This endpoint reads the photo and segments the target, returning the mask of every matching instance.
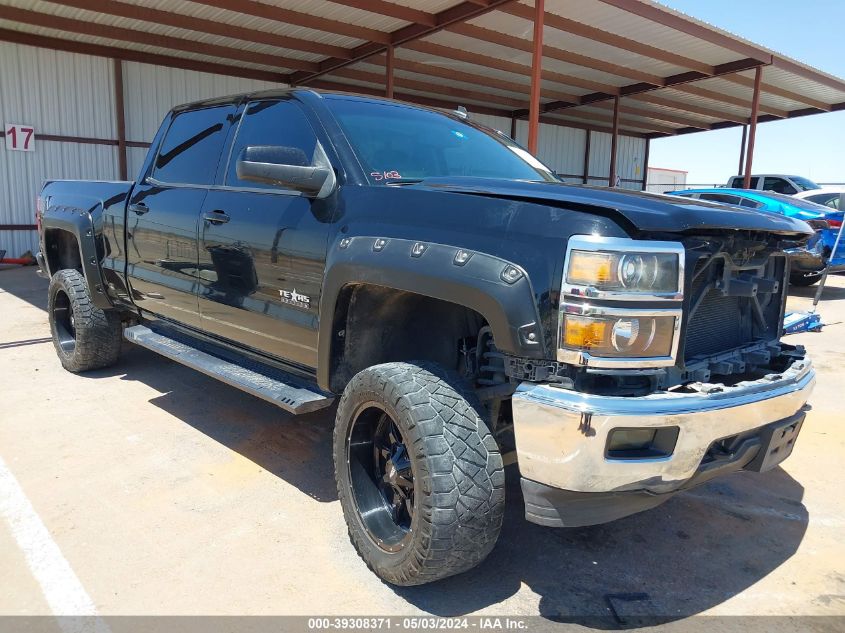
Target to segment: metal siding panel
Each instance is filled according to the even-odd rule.
[[[0,151],[0,224],[34,224],[35,197],[45,179],[117,179],[117,148],[113,146],[82,144],[49,141],[38,141],[35,152],[24,152]],[[16,257],[28,250],[35,252],[37,248],[37,239],[35,231],[0,231],[0,249],[7,250],[9,256]]]
[[[4,121],[31,124],[36,128],[36,133],[67,135],[100,138],[115,138],[113,73],[109,59],[42,49],[10,43],[0,43],[0,116]]]
[[[586,140],[586,131],[579,129],[541,123],[538,138],[538,158],[548,165],[557,173],[577,175],[583,172],[584,147]]]
[[[0,118],[5,122],[32,124],[37,133],[110,139],[117,137],[114,115],[113,78],[111,60],[83,55],[66,53],[9,43],[0,43]],[[70,178],[113,179],[117,177],[117,147],[36,140],[35,152],[16,152],[0,149],[0,224],[34,224],[34,199],[45,179]],[[9,256],[18,256],[28,250],[35,252],[37,243],[35,231],[0,231],[0,249],[6,250]]]
[[[281,87],[285,84],[232,77],[132,62],[124,62],[124,89],[126,109],[127,140],[151,142],[166,112],[177,105],[206,98]]]

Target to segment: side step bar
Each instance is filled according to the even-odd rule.
[[[124,335],[127,340],[208,375],[234,387],[270,402],[293,414],[306,413],[330,406],[335,398],[331,395],[323,393],[314,386],[309,386],[302,380],[279,371],[269,369],[266,374],[228,361],[194,347],[187,343],[159,333],[143,325],[137,325],[124,329]]]

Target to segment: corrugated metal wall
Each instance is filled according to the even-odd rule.
[[[110,60],[0,42],[0,118],[1,122],[33,125],[39,134],[67,135],[106,139],[115,139],[113,72]],[[0,146],[0,224],[34,224],[34,198],[43,180],[50,178],[115,178],[117,174],[117,148],[105,145],[75,144],[37,140],[34,152],[9,151]],[[6,250],[9,257],[16,257],[28,250],[35,252],[38,243],[33,231],[0,231],[0,250]]]
[[[113,141],[117,139],[113,60],[0,42],[0,118],[1,122],[34,125],[36,133]],[[37,140],[35,152],[10,152],[0,145],[0,224],[34,224],[34,196],[45,179],[118,179],[118,151],[115,145]],[[175,105],[205,98],[274,87],[278,84],[124,61],[123,76],[126,140],[132,142],[150,142],[165,112]],[[541,124],[538,156],[558,173],[573,175],[567,181],[581,183],[586,137],[584,130]],[[623,187],[639,189],[642,184],[631,181],[642,179],[645,140],[620,136],[617,162]],[[606,185],[609,161],[610,135],[593,132],[591,136],[590,183]],[[13,258],[38,248],[34,231],[4,231],[0,232],[0,248]],[[146,154],[146,148],[128,147],[127,152],[128,178],[135,178]],[[471,118],[510,135],[510,118],[475,114]],[[527,145],[527,121],[518,121],[516,140]]]
[[[272,88],[285,85],[249,79],[244,79],[125,61],[123,71],[126,126],[127,141],[151,141],[160,125],[163,115],[175,105],[212,97]],[[128,176],[133,179],[141,167],[146,153],[146,148],[129,148],[128,149]]]

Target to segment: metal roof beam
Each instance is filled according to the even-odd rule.
[[[745,109],[750,109],[750,102],[749,100],[713,91],[696,85],[686,84],[678,86],[673,86],[672,88],[689,94],[711,100],[728,104]],[[786,118],[788,115],[788,111],[766,105],[761,103],[760,108],[761,112],[773,115],[780,118]]]
[[[215,44],[211,44],[175,37],[162,35],[126,28],[67,18],[6,6],[3,10],[3,18],[25,24],[96,37],[120,40],[126,42],[206,55],[227,60],[244,62],[284,69],[312,70],[317,68],[316,63]]]
[[[798,103],[802,103],[823,111],[830,111],[831,105],[803,95],[765,83],[761,84],[761,92],[781,97]],[[754,88],[754,79],[738,75],[734,76],[723,78],[740,86]]]
[[[776,56],[775,55],[772,64],[775,67],[799,76],[816,82],[840,91],[845,92],[845,82],[839,79],[787,59]]]
[[[331,2],[377,14],[413,23],[429,26],[437,26],[437,19],[434,14],[395,3],[385,0],[331,0]]]
[[[37,35],[6,29],[0,29],[0,41],[15,43],[55,50],[77,53],[182,69],[272,82],[285,83],[286,76],[280,73],[217,63],[118,48]]]
[[[749,119],[726,112],[705,107],[698,104],[693,104],[677,101],[659,96],[657,92],[634,94],[630,98],[634,100],[661,106],[691,113],[714,119],[718,121],[730,121],[740,124],[746,124]]]
[[[530,76],[531,66],[521,64],[498,58],[424,41],[415,41],[404,46],[404,48],[453,61],[459,61],[524,76]],[[570,76],[565,74],[543,69],[542,76],[544,80],[589,90],[600,90],[609,95],[618,94],[619,89],[601,83]]]
[[[457,88],[396,76],[394,80],[394,86],[422,92],[428,92],[436,96],[446,96],[515,108],[526,107],[528,101],[501,95]],[[344,78],[367,83],[375,84],[376,88],[384,84],[384,75],[349,68],[342,68],[335,71],[326,79],[331,81],[332,77]]]
[[[236,26],[216,21],[198,18],[163,10],[111,0],[45,0],[49,2],[113,16],[126,18],[203,33],[215,35],[327,56],[338,56],[349,55],[348,50],[342,47],[325,44],[303,39],[275,34],[255,29]]]
[[[481,0],[477,2],[463,2],[435,14],[436,24],[432,26],[415,23],[387,34],[388,38],[387,44],[396,46],[403,45],[438,31],[453,23],[467,20],[478,16],[514,0]],[[346,56],[334,57],[321,61],[317,72],[298,72],[291,75],[290,82],[296,84],[304,84],[335,69],[385,51],[386,44],[379,41],[369,41],[351,50]],[[237,4],[240,0],[225,0]]]
[[[603,30],[547,11],[545,18],[545,25],[557,30],[582,37],[649,58],[698,71],[706,75],[713,74],[714,70],[712,66],[693,59]],[[530,6],[515,3],[499,8],[502,12],[528,20],[532,20],[532,11]]]
[[[349,37],[366,41],[387,44],[391,42],[390,33],[293,10],[252,0],[193,0],[197,3],[238,13],[245,14],[285,24],[291,24],[315,30]]]
[[[662,121],[688,127],[693,127],[704,130],[710,129],[710,123],[698,121],[689,118],[668,113],[658,110],[643,109],[635,106],[631,106],[626,100],[620,103],[620,112],[657,121]],[[590,107],[606,109],[613,109],[613,102],[607,101],[593,104]]]
[[[394,58],[394,68],[418,74],[488,87],[493,84],[501,90],[523,94],[527,93],[530,87],[529,85],[488,76],[475,74],[448,68],[401,59]],[[552,100],[570,101],[574,103],[580,98],[576,95],[553,89],[543,88],[542,97]],[[381,55],[365,60],[364,63],[380,65],[384,65],[385,57]]]
[[[543,49],[543,56],[552,59],[622,77],[659,86],[663,80],[658,76],[631,68],[546,45]],[[456,23],[446,29],[451,32],[475,39],[526,52],[531,52],[533,47],[531,40],[498,32],[493,30],[466,23]]]
[[[606,4],[684,33],[766,64],[772,63],[773,57],[771,53],[754,45],[710,27],[701,24],[691,18],[681,16],[650,3],[643,2],[639,0],[599,0]]]

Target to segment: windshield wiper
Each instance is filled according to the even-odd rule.
[[[419,178],[392,178],[394,179],[385,180],[385,185],[408,185],[421,183],[425,179]]]

